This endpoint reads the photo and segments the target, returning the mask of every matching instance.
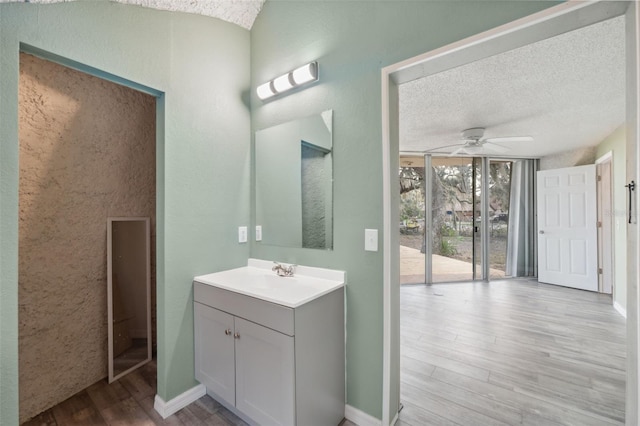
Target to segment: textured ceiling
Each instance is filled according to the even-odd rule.
[[[236,24],[246,29],[251,29],[254,22],[263,5],[265,0],[108,0],[120,3],[138,5],[144,7],[162,10],[182,12],[197,14],[218,18],[222,20]],[[75,0],[0,0],[0,3],[5,2],[53,3],[71,1]]]
[[[459,142],[461,130],[473,127],[486,127],[485,137],[520,136],[534,136],[534,142],[502,143],[510,149],[505,155],[539,157],[565,151],[596,145],[624,122],[625,112],[624,18],[619,17],[450,70],[400,85],[400,151],[422,151]]]

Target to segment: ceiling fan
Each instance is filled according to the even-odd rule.
[[[462,143],[459,143],[443,146],[426,151],[433,152],[453,147],[459,147],[446,155],[453,156],[461,154],[474,155],[483,152],[506,153],[509,149],[495,143],[524,142],[532,142],[534,139],[530,136],[518,136],[502,137],[484,138],[484,134],[485,128],[477,127],[479,128],[472,128],[462,131],[461,136]]]

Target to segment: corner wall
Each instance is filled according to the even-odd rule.
[[[0,8],[0,152],[0,326],[2,342],[0,346],[0,425],[18,424],[17,348],[18,182],[18,62],[20,41],[27,44],[163,92],[158,108],[157,147],[157,304],[158,326],[158,395],[167,401],[194,386],[192,287],[193,276],[247,264],[249,247],[237,243],[237,226],[249,223],[249,177],[250,155],[249,110],[244,98],[249,88],[249,32],[237,26],[204,16],[159,11],[109,2],[66,2],[57,4],[1,3]]]
[[[540,158],[540,166],[539,170],[549,170],[561,168],[574,167],[591,164],[595,164],[597,147],[596,146],[567,151],[547,156]]]
[[[381,419],[383,411],[383,241],[379,241],[379,252],[364,252],[364,228],[378,229],[383,236],[381,93],[381,68],[555,5],[551,2],[432,2],[402,1],[391,2],[365,1],[348,2],[328,1],[267,1],[251,31],[251,78],[252,88],[314,59],[319,62],[320,80],[313,85],[263,102],[252,94],[252,130],[256,131],[329,109],[333,109],[334,218],[333,251],[269,246],[253,241],[251,247],[251,257],[347,271],[347,404],[366,415]],[[389,404],[392,419],[398,408],[398,395],[392,395]],[[392,301],[392,321],[397,323],[398,309],[397,299]],[[400,360],[390,360],[394,367]]]

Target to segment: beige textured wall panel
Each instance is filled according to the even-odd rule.
[[[581,166],[595,163],[597,146],[568,151],[548,156],[542,157],[540,160],[540,170],[549,170],[561,168]]]
[[[21,54],[19,102],[20,138],[19,309],[20,420],[24,421],[106,376],[107,371],[106,252],[106,222],[108,216],[150,216],[155,230],[155,98],[29,55]],[[155,274],[152,273],[152,288],[155,288]],[[151,246],[155,247],[154,231]]]

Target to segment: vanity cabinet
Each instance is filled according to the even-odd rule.
[[[261,425],[272,424],[283,425],[294,424],[294,343],[292,337],[196,302],[195,307],[196,323],[196,350],[196,378],[212,392],[234,406],[240,411]]]
[[[207,393],[251,424],[266,425],[338,425],[344,417],[345,396],[344,389],[344,291],[342,287],[298,307],[288,307],[206,284],[194,281],[195,363],[195,378],[207,387]]]

